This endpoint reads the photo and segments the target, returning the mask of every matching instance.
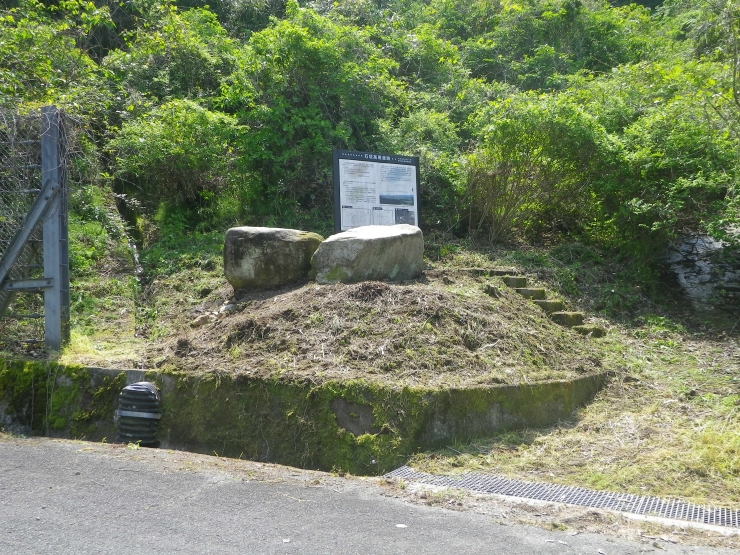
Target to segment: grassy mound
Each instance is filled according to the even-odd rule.
[[[423,386],[456,386],[531,383],[572,378],[602,370],[597,346],[590,340],[551,322],[540,308],[504,286],[500,278],[477,277],[458,272],[430,271],[418,280],[399,284],[375,282],[321,286],[313,283],[274,291],[254,292],[234,300],[236,312],[209,324],[177,335],[152,347],[148,356],[157,367],[203,372],[216,370],[255,376],[309,379],[316,383],[331,379],[354,379]],[[485,293],[486,286],[492,284],[499,292],[496,298]]]

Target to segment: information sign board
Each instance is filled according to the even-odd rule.
[[[335,233],[366,225],[386,225],[403,224],[419,225],[418,196],[419,170],[419,157],[353,151],[334,149],[333,156]]]

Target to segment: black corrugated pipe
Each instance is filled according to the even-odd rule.
[[[116,412],[118,431],[118,441],[125,443],[136,443],[142,446],[151,447],[159,447],[159,442],[156,438],[157,427],[161,417],[160,410],[160,398],[156,386],[149,382],[139,382],[124,387],[119,396],[119,406]]]

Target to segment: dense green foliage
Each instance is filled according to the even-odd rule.
[[[92,170],[78,174],[82,191],[93,185],[115,191],[130,220],[156,228],[168,214],[187,228],[207,232],[237,223],[303,227],[325,233],[332,228],[331,148],[419,154],[422,165],[422,219],[425,229],[503,239],[518,235],[532,240],[574,238],[634,255],[648,264],[669,239],[684,232],[707,232],[732,241],[740,219],[737,186],[740,121],[738,44],[740,4],[733,0],[672,0],[634,3],[591,0],[341,0],[336,2],[220,1],[116,0],[11,0],[0,12],[0,105],[25,110],[52,102],[66,108],[86,135],[85,155]],[[90,235],[105,234],[105,226],[98,222]],[[89,221],[78,213],[80,230]]]

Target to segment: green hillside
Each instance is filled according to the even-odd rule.
[[[157,239],[163,219],[177,221],[183,231],[205,232],[241,223],[299,227],[325,233],[331,229],[331,147],[420,155],[422,165],[421,207],[426,232],[437,231],[498,241],[517,237],[536,242],[578,239],[636,257],[648,267],[669,238],[687,230],[703,230],[724,238],[737,222],[738,115],[737,74],[738,3],[729,1],[614,3],[592,0],[459,1],[365,0],[307,3],[247,0],[205,2],[5,0],[0,19],[0,107],[24,111],[51,102],[63,108],[75,122],[78,160],[73,177],[77,198],[91,186],[116,193],[143,246]],[[76,212],[84,222],[89,220],[77,202]]]
[[[416,465],[435,471],[477,468],[596,488],[668,495],[740,507],[738,308],[721,299],[712,313],[695,313],[661,265],[669,242],[690,233],[726,241],[726,258],[737,266],[740,222],[740,2],[733,0],[672,0],[634,3],[587,0],[349,0],[303,2],[276,0],[1,0],[0,5],[0,114],[25,113],[52,103],[65,110],[68,131],[72,342],[59,356],[62,363],[199,372],[247,370],[267,379],[336,379],[346,361],[352,378],[452,385],[519,384],[609,369],[614,379],[589,407],[552,429],[515,432],[415,457]],[[329,235],[333,230],[332,147],[420,156],[420,211],[428,268],[425,282],[389,286],[380,300],[345,286],[318,288],[310,284],[243,301],[238,314],[201,329],[191,325],[196,316],[216,312],[233,294],[222,274],[223,231],[237,224],[297,228]],[[607,332],[599,341],[554,325],[531,304],[508,292],[494,304],[477,274],[457,276],[458,269],[512,268]],[[14,322],[0,321],[0,355],[44,356],[16,340]],[[254,329],[275,331],[256,340]],[[277,310],[272,294],[289,305]]]

